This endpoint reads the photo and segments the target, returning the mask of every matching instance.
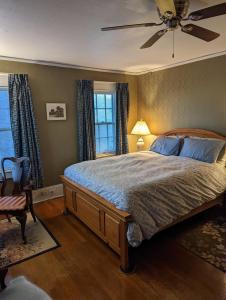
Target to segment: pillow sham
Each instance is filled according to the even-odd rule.
[[[174,155],[178,155],[180,147],[180,138],[175,137],[161,136],[157,138],[152,145],[151,144],[150,151],[151,151],[167,156]]]
[[[222,140],[212,139],[199,138],[195,137],[194,138],[188,137],[190,138],[185,138],[184,141],[183,146],[180,152],[179,156],[192,158],[201,161],[205,162],[212,163],[216,162],[221,152],[225,145],[225,141]]]
[[[217,163],[221,164],[225,166],[226,166],[226,142],[225,140],[225,144],[224,146],[220,152],[218,157],[217,159]],[[215,138],[205,138],[190,136],[190,138],[202,139],[203,141],[203,139],[208,140],[222,141],[222,140]]]

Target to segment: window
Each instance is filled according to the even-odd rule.
[[[10,121],[9,100],[8,91],[8,87],[6,86],[0,86],[0,161],[3,157],[14,156],[14,148],[13,144],[11,128]],[[8,170],[10,170],[10,161],[9,163],[5,165]]]
[[[95,129],[96,145],[96,149],[97,157],[115,154],[115,92],[100,92],[96,91],[94,94],[95,121]]]

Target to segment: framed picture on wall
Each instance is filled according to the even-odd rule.
[[[47,120],[66,120],[66,104],[64,103],[46,103]]]

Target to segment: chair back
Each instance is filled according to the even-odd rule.
[[[22,157],[18,158],[14,157],[6,157],[1,160],[2,175],[3,177],[3,182],[1,190],[1,196],[5,196],[5,191],[6,185],[8,180],[5,167],[5,163],[9,160],[12,164],[12,174],[13,188],[12,195],[19,194],[23,191],[23,186],[24,186],[30,182],[31,176],[31,166],[30,159],[27,157]]]

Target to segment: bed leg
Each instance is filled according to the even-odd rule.
[[[122,222],[120,228],[120,246],[121,244],[120,250],[121,248],[120,255],[120,267],[121,271],[128,274],[134,272],[135,268],[135,265],[132,260],[130,251],[127,238],[127,229],[128,225],[129,224]]]

